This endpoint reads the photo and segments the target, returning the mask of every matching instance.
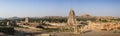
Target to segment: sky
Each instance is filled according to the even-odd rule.
[[[18,17],[27,17],[25,16],[32,17],[36,17],[51,16],[68,16],[68,14],[71,8],[72,9],[74,10],[76,15],[79,16],[83,15],[84,14],[89,14],[95,16],[120,16],[120,1],[118,0],[0,0],[0,17],[6,18],[11,17],[17,16]]]

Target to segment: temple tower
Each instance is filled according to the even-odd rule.
[[[77,25],[76,17],[73,9],[70,9],[70,13],[69,14],[67,23],[69,27],[69,28],[73,29],[74,33],[74,34],[78,34],[78,30]]]
[[[76,17],[73,9],[70,9],[70,13],[69,14],[67,23],[68,25],[72,25],[76,24],[76,18],[74,17]]]
[[[29,17],[26,17],[25,19],[25,23],[28,23],[29,21]]]

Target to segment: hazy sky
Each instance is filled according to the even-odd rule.
[[[91,15],[102,16],[120,16],[120,1],[116,0],[0,0],[0,17],[11,17],[15,16],[22,17],[28,16],[32,17],[37,16],[35,17],[48,16],[67,16],[71,8],[75,10],[76,15],[80,16],[81,15],[87,13]]]

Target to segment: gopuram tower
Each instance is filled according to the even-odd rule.
[[[28,23],[29,21],[29,17],[26,17],[25,19],[25,23]]]
[[[73,25],[77,23],[76,21],[76,17],[73,9],[70,9],[70,12],[68,18],[67,24],[69,25]]]
[[[68,18],[67,24],[72,31],[73,29],[74,34],[78,34],[78,30],[77,25],[76,17],[73,9],[70,9],[70,12]]]

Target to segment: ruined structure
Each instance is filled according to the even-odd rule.
[[[40,23],[34,22],[30,22],[29,16],[28,18],[27,16],[24,20],[24,22],[17,22],[17,25],[21,26],[26,25],[26,26],[35,27],[39,26]]]
[[[74,33],[74,34],[78,34],[78,30],[77,25],[76,17],[73,9],[71,9],[68,17],[67,25],[68,25],[70,29],[73,29]]]
[[[77,23],[76,21],[75,14],[73,9],[71,9],[69,14],[67,24],[69,25],[73,25]]]
[[[100,30],[100,31],[104,30],[105,31],[116,30],[120,28],[120,23],[118,22],[101,22],[103,23],[97,22],[89,22],[88,27],[90,30],[96,31]]]
[[[28,23],[29,21],[29,17],[26,17],[25,19],[25,23]]]

